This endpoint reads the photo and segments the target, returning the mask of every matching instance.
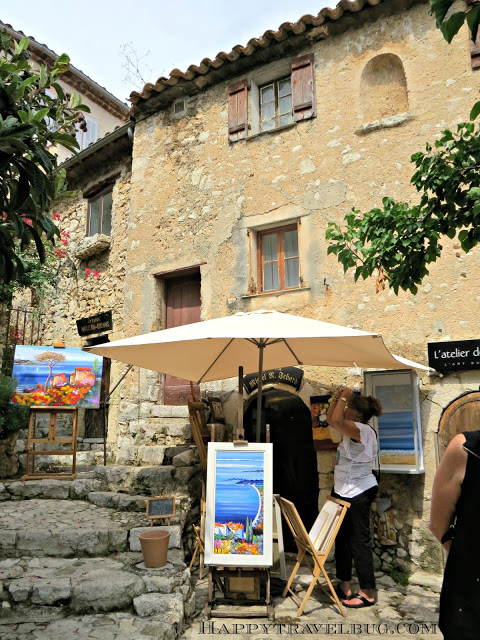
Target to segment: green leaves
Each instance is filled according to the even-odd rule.
[[[383,209],[376,208],[364,213],[355,210],[345,215],[342,227],[330,221],[325,236],[329,244],[327,253],[335,255],[346,271],[352,267],[354,280],[368,278],[380,271],[396,294],[402,289],[415,294],[419,285],[428,273],[428,265],[437,260],[441,254],[442,247],[439,241],[442,235],[452,239],[457,235],[463,251],[468,251],[480,242],[480,130],[471,122],[459,124],[456,132],[445,130],[435,145],[435,150],[427,143],[424,152],[420,151],[412,155],[411,159],[417,169],[410,180],[420,194],[420,202],[416,205],[387,198],[382,201]]]
[[[437,26],[441,31],[445,39],[450,43],[465,22],[466,21],[471,33],[472,40],[476,41],[480,17],[480,6],[478,0],[469,0],[465,2],[458,2],[458,0],[430,0],[430,14],[434,16],[436,21]],[[455,11],[459,8],[465,9],[463,11]]]
[[[18,42],[14,42],[6,31],[0,31],[0,286],[15,279],[25,281],[24,256],[30,247],[37,261],[43,262],[45,258],[44,243],[59,233],[50,216],[50,208],[59,194],[67,192],[63,180],[56,175],[57,158],[52,147],[61,145],[71,151],[78,149],[75,125],[81,112],[88,111],[79,95],[66,96],[58,80],[69,67],[69,58],[64,54],[58,57],[52,69],[43,64],[34,68],[29,64],[28,38],[23,38]]]

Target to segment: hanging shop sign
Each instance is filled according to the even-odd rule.
[[[293,367],[283,367],[285,368],[268,370],[263,372],[262,379],[263,385],[275,383],[282,383],[293,387],[298,391],[302,382],[304,373],[303,370]],[[251,393],[258,388],[258,373],[244,376],[243,383],[247,393]]]
[[[453,341],[432,343],[428,343],[428,350],[429,366],[442,373],[480,369],[480,340],[466,340],[464,341]]]
[[[110,309],[110,311],[102,312],[94,316],[80,319],[76,321],[77,326],[77,330],[80,336],[85,336],[104,331],[113,329],[112,312]]]

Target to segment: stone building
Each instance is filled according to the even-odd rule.
[[[445,129],[467,119],[479,86],[466,30],[447,45],[428,13],[427,2],[411,0],[356,0],[282,26],[184,72],[177,69],[132,96],[131,122],[65,163],[76,197],[61,210],[63,226],[70,231],[77,268],[76,278],[62,277],[42,339],[47,344],[60,338],[71,346],[86,343],[77,333],[75,320],[112,309],[113,330],[95,340],[115,339],[238,312],[269,308],[381,333],[393,353],[427,364],[427,343],[476,339],[480,326],[474,307],[480,302],[478,248],[464,255],[455,241],[445,241],[442,257],[432,268],[417,295],[386,290],[376,294],[373,281],[356,283],[328,253],[324,235],[328,221],[340,221],[353,206],[363,211],[380,204],[383,196],[415,200],[416,194],[409,184],[412,169],[409,157]],[[446,375],[420,375],[419,385],[421,433],[418,444],[417,473],[382,473],[376,514],[383,527],[377,541],[378,563],[435,571],[441,569],[441,550],[428,531],[431,485],[444,438],[468,426],[470,411],[475,411],[480,375],[467,364]],[[279,492],[299,503],[308,519],[331,489],[334,452],[313,449],[310,399],[341,383],[362,384],[363,370],[305,368],[301,389],[280,383],[267,386],[265,407],[275,444],[274,475],[289,479]],[[128,464],[161,464],[165,447],[188,439],[182,382],[151,371],[133,369],[114,395],[110,406],[108,440],[117,461]],[[220,396],[228,423],[236,424],[236,385],[232,380],[207,384],[202,390]],[[254,392],[244,394],[246,433],[254,418]],[[105,218],[104,234],[89,234],[91,214]],[[114,383],[125,370],[125,365],[112,361],[110,377]],[[86,277],[95,270],[101,278]]]
[[[128,106],[71,64],[69,69],[63,76],[59,83],[67,94],[75,92],[82,96],[84,104],[90,108],[90,113],[85,114],[86,130],[78,129],[77,138],[81,150],[88,146],[123,124],[127,121]],[[44,44],[40,43],[29,35],[29,50],[33,64],[45,64],[49,67],[53,65],[58,55]],[[26,34],[0,21],[0,30],[6,30],[18,42]],[[57,152],[60,162],[66,159],[72,154],[66,149],[59,147]]]

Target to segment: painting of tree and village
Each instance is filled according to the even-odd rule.
[[[16,389],[11,399],[14,404],[30,406],[74,406],[78,408],[99,408],[103,358],[85,352],[78,348],[55,348],[51,347],[16,345],[12,377],[16,379]]]

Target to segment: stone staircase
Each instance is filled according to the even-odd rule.
[[[74,481],[49,479],[28,481],[10,480],[0,482],[0,638],[4,640],[92,638],[122,640],[157,638],[168,640],[177,640],[195,609],[195,599],[190,580],[190,572],[184,561],[186,551],[193,543],[189,534],[191,524],[198,516],[194,507],[197,490],[196,469],[192,464],[193,451],[187,447],[174,448],[168,453],[173,464],[153,467],[109,466],[78,474]],[[176,495],[176,513],[168,527],[170,537],[167,565],[159,569],[146,569],[140,549],[139,533],[150,528],[145,515],[145,497],[160,494]]]

